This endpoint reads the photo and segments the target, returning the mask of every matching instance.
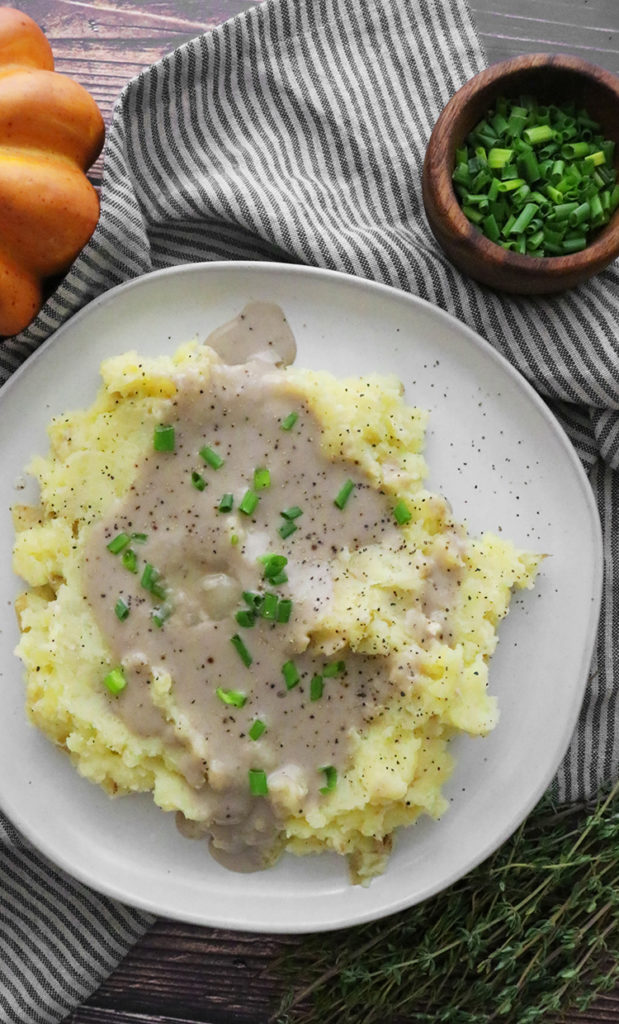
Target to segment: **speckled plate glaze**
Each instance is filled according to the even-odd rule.
[[[0,394],[1,508],[1,644],[0,806],[32,843],[63,869],[99,890],[154,913],[189,922],[254,931],[303,932],[337,928],[387,915],[439,892],[485,858],[515,830],[549,784],[569,742],[582,700],[600,604],[601,548],[599,522],[588,482],[567,438],[530,386],[483,340],[447,314],[418,299],[383,286],[323,270],[272,264],[229,263],[182,266],[148,275],[106,293],[74,317],[19,370]],[[21,666],[12,652],[19,638],[12,603],[21,586],[11,571],[11,503],[35,497],[22,472],[33,453],[47,451],[46,425],[55,413],[89,404],[96,394],[100,360],[133,347],[147,354],[167,353],[192,336],[204,337],[253,298],[274,300],[284,308],[298,341],[298,365],[326,369],[339,376],[371,372],[394,373],[404,382],[408,401],[431,410],[427,447],[431,487],[444,493],[472,532],[500,531],[520,545],[547,553],[535,591],[516,595],[492,664],[490,690],[499,696],[502,720],[487,739],[459,738],[452,743],[458,766],[446,790],[451,806],[440,821],[424,820],[400,833],[387,872],[366,888],[350,887],[345,863],[333,855],[298,858],[286,855],[272,871],[251,875],[232,875],[210,859],[204,845],[180,837],[170,816],[155,808],[149,796],[113,800],[78,776],[67,758],[26,722]]]

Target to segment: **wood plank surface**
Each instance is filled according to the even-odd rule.
[[[303,940],[297,938],[249,935],[191,926],[160,920],[90,999],[66,1019],[67,1024],[264,1024],[277,1005],[278,991],[267,970],[277,952]],[[58,70],[77,79],[93,94],[109,124],[115,99],[128,80],[175,47],[250,6],[244,0],[25,0],[12,4],[28,12],[42,26],[52,44]],[[490,63],[522,52],[569,52],[619,73],[619,0],[474,0],[471,6]],[[588,1012],[568,1015],[567,1024],[619,1024],[619,990],[599,999]],[[101,163],[93,169],[93,180],[100,180]]]

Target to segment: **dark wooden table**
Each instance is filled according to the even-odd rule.
[[[75,1024],[264,1024],[278,1003],[278,992],[263,971],[275,954],[298,939],[233,933],[161,921],[144,937],[97,992],[64,1023]],[[78,79],[96,99],[108,123],[117,94],[129,79],[170,50],[250,6],[246,0],[23,0],[12,4],[33,16],[46,32],[54,50],[57,70]],[[619,0],[472,0],[471,6],[490,62],[527,52],[570,52],[619,74]],[[568,1024],[619,1024],[619,990],[599,999],[587,1013],[568,1015]],[[101,168],[96,164],[91,179],[98,183]]]

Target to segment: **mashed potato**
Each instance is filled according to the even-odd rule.
[[[40,484],[40,508],[15,507],[14,568],[30,588],[17,601],[22,638],[17,651],[26,668],[28,714],[37,727],[68,753],[80,773],[115,795],[149,790],[162,809],[175,812],[185,834],[208,837],[213,855],[235,870],[269,866],[285,849],[299,855],[329,849],[348,856],[353,882],[365,882],[385,868],[394,831],[425,813],[437,818],[447,807],[441,789],[453,769],[447,742],[456,731],[483,737],[497,722],[496,700],[487,693],[488,665],[513,588],[532,587],[539,559],[490,534],[473,540],[453,518],[446,500],[425,490],[423,447],[426,414],[406,406],[398,380],[376,376],[346,380],[276,364],[287,328],[277,309],[254,303],[226,331],[247,363],[219,357],[221,330],[203,345],[187,344],[173,356],[147,359],[130,352],[102,364],[103,388],[92,407],[56,418],[50,428],[50,454],[28,466]]]

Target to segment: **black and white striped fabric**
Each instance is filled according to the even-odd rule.
[[[555,784],[562,801],[590,795],[616,775],[619,758],[619,699],[614,681],[618,661],[619,549],[619,271],[616,265],[589,283],[561,297],[548,299],[503,298],[480,288],[452,268],[433,239],[423,215],[420,180],[424,150],[437,115],[454,91],[484,66],[483,55],[464,0],[267,0],[261,5],[182,48],[132,81],[120,97],[108,138],[100,226],[59,289],[27,332],[0,347],[0,370],[3,381],[43,339],[90,299],[123,280],[172,264],[225,259],[270,260],[313,264],[377,280],[425,297],[473,327],[530,380],[556,411],[588,470],[599,505],[605,540],[605,585],[598,645],[579,726]],[[54,1022],[92,990],[148,923],[148,916],[117,906],[54,871],[5,824],[0,829],[3,886],[0,890],[0,1023]]]

